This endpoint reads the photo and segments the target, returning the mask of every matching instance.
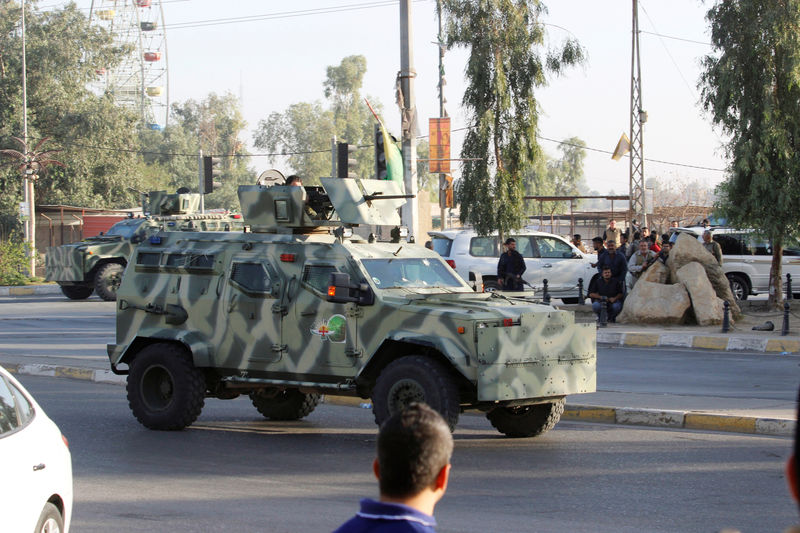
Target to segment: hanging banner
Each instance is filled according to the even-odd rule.
[[[429,144],[430,148],[429,161],[429,172],[434,173],[450,173],[450,118],[429,118]]]

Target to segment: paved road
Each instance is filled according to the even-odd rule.
[[[24,376],[20,378],[69,438],[74,464],[76,498],[73,527],[76,532],[229,531],[311,532],[330,531],[353,513],[360,497],[375,495],[376,485],[369,472],[376,430],[369,411],[325,404],[303,421],[283,424],[264,420],[246,400],[209,401],[199,421],[187,431],[157,432],[142,428],[130,414],[122,387],[53,378]],[[452,480],[447,494],[437,510],[440,532],[678,532],[717,531],[727,526],[746,532],[779,531],[799,519],[787,492],[781,470],[792,441],[786,438],[637,428],[563,422],[552,431],[537,439],[504,439],[481,417],[466,415],[457,430]]]

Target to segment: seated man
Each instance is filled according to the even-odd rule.
[[[657,260],[657,254],[649,249],[647,240],[639,240],[639,248],[630,258],[628,262],[628,272],[626,279],[627,290],[630,291],[643,272]]]
[[[608,303],[608,322],[615,322],[615,318],[622,309],[623,292],[623,286],[621,281],[612,277],[611,266],[604,266],[600,277],[594,277],[589,286],[589,296],[592,301],[592,309],[597,315],[599,320],[600,313],[603,302],[602,300],[604,296]]]

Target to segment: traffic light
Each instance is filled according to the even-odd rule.
[[[357,178],[355,171],[356,160],[351,158],[351,154],[355,150],[356,146],[351,146],[347,143],[338,143],[337,148],[337,178]]]
[[[374,137],[375,145],[375,175],[376,179],[383,180],[388,179],[388,170],[387,165],[383,131],[379,124],[375,124],[375,129]]]
[[[221,173],[220,166],[220,158],[211,156],[203,156],[203,165],[204,187],[203,193],[206,194],[213,192],[214,189],[222,185],[217,181],[214,178],[218,178]]]

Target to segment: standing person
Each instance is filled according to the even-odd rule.
[[[516,250],[516,242],[514,238],[509,238],[505,241],[506,251],[501,256],[499,260],[497,270],[498,282],[501,288],[508,291],[523,291],[522,274],[526,271],[526,266],[523,258]]]
[[[705,230],[702,235],[704,248],[715,257],[720,266],[722,266],[723,262],[721,247],[719,243],[712,240],[712,234],[710,230]]]
[[[290,186],[298,186],[302,187],[303,186],[302,179],[300,176],[296,175],[290,175],[286,180],[285,185]]]
[[[628,231],[621,233],[621,239],[617,248],[617,253],[621,254],[626,260],[629,255],[629,249],[630,247],[628,243]]]
[[[642,273],[652,264],[656,261],[657,256],[655,252],[648,249],[648,241],[644,240],[639,240],[639,248],[630,258],[628,262],[628,272],[626,278],[626,285],[628,292],[630,292]]]
[[[602,257],[606,252],[606,250],[604,246],[602,237],[593,237],[592,242],[593,250],[597,257],[597,261],[591,264],[591,267],[594,268],[598,266]]]
[[[639,248],[639,243],[641,239],[641,234],[637,230],[633,235],[633,241],[629,244],[627,258],[628,260]]]
[[[616,279],[624,282],[627,271],[627,262],[625,257],[621,254],[617,253],[616,246],[616,242],[612,240],[608,240],[606,243],[606,252],[598,261],[598,270],[602,275],[602,270],[606,267],[611,268],[612,276]]]
[[[660,245],[658,243],[657,239],[657,235],[653,234],[652,234],[648,237],[650,246],[649,247],[650,250],[656,253],[660,253],[661,249]]]
[[[604,232],[603,237],[604,241],[614,240],[618,245],[621,241],[622,230],[616,226],[616,220],[612,218],[609,221],[609,225]]]
[[[361,499],[359,512],[333,533],[433,533],[435,529],[434,508],[446,491],[451,467],[450,461],[454,445],[448,425],[436,411],[424,404],[412,403],[403,410],[393,415],[381,426],[377,440],[377,457],[373,463],[373,471],[379,482],[380,500]]]
[[[617,314],[622,311],[622,301],[624,297],[623,285],[621,281],[612,276],[611,268],[608,265],[604,266],[600,276],[593,278],[589,286],[589,296],[592,301],[592,309],[599,317],[603,303],[601,298],[605,297],[608,303],[608,321],[613,323]]]
[[[580,234],[575,234],[571,242],[577,249],[583,253],[588,253],[583,243],[582,244],[582,239]]]
[[[672,228],[676,228],[679,227],[679,223],[678,220],[672,220],[670,223],[670,227]]]
[[[668,240],[664,240],[662,243],[662,247],[661,251],[658,255],[657,259],[661,261],[662,263],[666,264],[669,256],[669,252],[671,251],[672,245],[673,243]]]

